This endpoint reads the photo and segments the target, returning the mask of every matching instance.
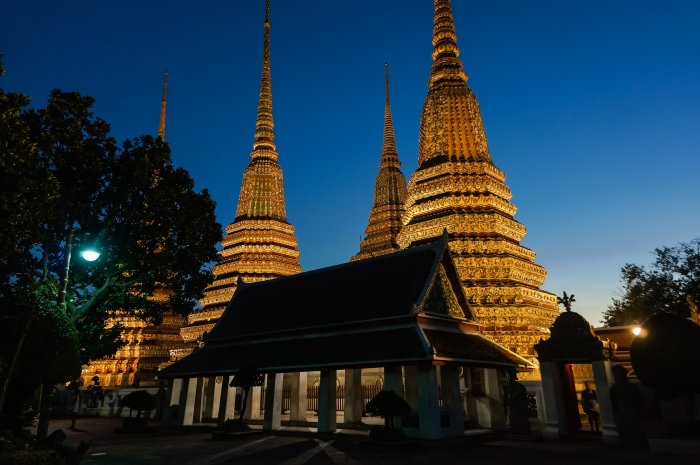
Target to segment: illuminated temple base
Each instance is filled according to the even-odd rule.
[[[90,361],[88,365],[83,366],[81,377],[83,386],[88,386],[92,384],[92,379],[96,374],[100,379],[100,383],[103,388],[126,387],[150,387],[158,385],[155,377],[160,366],[170,360],[170,351],[184,346],[180,334],[180,327],[184,325],[186,319],[168,312],[163,317],[162,324],[155,326],[135,317],[116,316],[107,326],[111,326],[118,322],[125,328],[120,335],[125,343],[114,356],[107,359]]]

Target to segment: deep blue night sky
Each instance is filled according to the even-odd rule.
[[[538,252],[537,262],[549,269],[546,291],[576,293],[576,307],[595,324],[619,288],[619,268],[626,262],[648,263],[652,249],[700,237],[700,1],[596,1],[452,0],[459,42],[470,85],[479,99],[494,164],[505,171],[519,220],[529,229],[523,244]],[[0,46],[6,71],[0,86],[32,96],[34,106],[44,105],[51,89],[76,90],[96,98],[95,113],[110,122],[119,140],[157,131],[163,70],[170,72],[167,135],[175,163],[189,169],[199,188],[208,188],[218,204],[217,215],[224,226],[233,219],[242,174],[252,148],[260,71],[264,1],[215,2],[141,1],[64,2],[24,0],[0,5]],[[383,117],[383,62],[390,63],[392,102],[398,149],[407,179],[416,167],[419,117],[426,91],[431,57],[432,2],[424,0],[272,1],[272,74],[276,140],[285,177],[288,219],[296,227],[304,270],[345,262],[356,252],[368,218],[381,144]]]

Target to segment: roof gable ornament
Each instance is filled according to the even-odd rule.
[[[436,258],[425,287],[414,305],[418,310],[414,311],[412,306],[412,314],[427,312],[435,314],[442,314],[462,319],[472,319],[471,309],[463,289],[459,282],[449,246],[449,233],[444,227],[442,238],[432,246],[436,248]]]
[[[457,298],[447,278],[444,266],[440,265],[439,269],[433,279],[432,285],[423,304],[424,310],[429,313],[441,314],[461,319],[465,318],[464,313],[459,305]]]

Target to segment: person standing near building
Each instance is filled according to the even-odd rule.
[[[600,410],[596,391],[591,388],[590,382],[586,381],[584,384],[585,388],[581,393],[581,399],[583,410],[587,414],[591,431],[600,431]]]
[[[71,400],[71,424],[70,429],[75,431],[75,425],[77,417],[79,412],[80,402],[79,390],[75,388],[74,394]]]

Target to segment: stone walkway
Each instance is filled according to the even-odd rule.
[[[360,436],[347,434],[321,438],[304,436],[300,437],[289,431],[280,436],[256,433],[227,441],[212,440],[213,427],[199,426],[186,428],[166,427],[141,435],[117,434],[113,431],[121,424],[118,418],[80,418],[75,432],[68,430],[69,420],[52,420],[50,431],[61,427],[67,434],[67,442],[77,445],[81,440],[92,440],[92,446],[82,463],[86,465],[149,464],[180,465],[218,465],[222,464],[255,465],[277,464],[286,465],[374,465],[435,464],[507,465],[532,463],[546,465],[562,464],[591,465],[648,465],[652,464],[697,465],[699,458],[688,456],[669,456],[654,454],[648,451],[629,450],[583,442],[561,442],[555,443],[497,440],[483,444],[464,442],[394,446],[377,445]]]

